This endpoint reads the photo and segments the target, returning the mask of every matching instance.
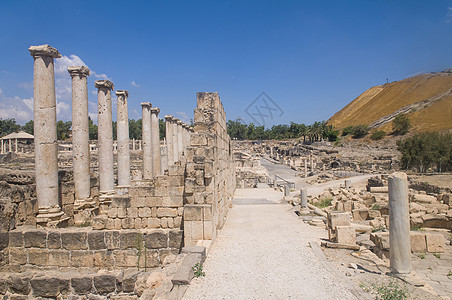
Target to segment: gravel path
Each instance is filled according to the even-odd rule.
[[[185,294],[184,299],[357,299],[344,286],[338,278],[324,269],[308,245],[309,241],[318,240],[325,235],[325,230],[307,225],[297,218],[288,204],[278,204],[282,194],[270,189],[247,189],[237,190],[234,205],[230,210],[225,224],[215,241],[204,265],[205,277],[195,278]],[[267,200],[266,204],[253,205],[251,199]]]

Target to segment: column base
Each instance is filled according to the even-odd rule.
[[[68,218],[58,205],[54,207],[46,208],[39,208],[38,213],[36,220],[37,226],[55,228],[67,227],[68,226],[69,216]]]
[[[116,194],[119,195],[127,195],[128,193],[128,191],[131,186],[129,185],[125,185],[119,186],[119,185],[115,187]]]
[[[421,286],[425,286],[426,284],[426,282],[419,277],[413,270],[412,272],[404,274],[398,273],[390,273],[391,276],[398,278],[411,285],[419,287]]]
[[[74,210],[79,210],[81,209],[94,207],[96,203],[93,198],[87,198],[85,199],[76,199],[74,203]]]

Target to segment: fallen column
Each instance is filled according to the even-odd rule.
[[[116,91],[117,98],[117,147],[118,155],[117,153],[118,167],[118,185],[117,190],[118,194],[126,194],[130,185],[130,163],[129,134],[128,111],[128,91],[124,90]]]
[[[98,152],[99,174],[99,192],[105,195],[110,194],[114,194],[114,180],[113,157],[113,146],[112,115],[111,92],[114,88],[113,82],[106,80],[99,80],[95,82],[95,87],[98,88]]]
[[[73,156],[73,172],[75,196],[75,206],[80,206],[85,204],[90,195],[90,164],[89,141],[88,95],[87,78],[91,71],[85,66],[75,66],[67,68],[72,80],[72,134]]]
[[[161,171],[161,164],[160,145],[159,122],[158,113],[159,115],[160,109],[158,108],[153,107],[150,111],[151,113],[151,148],[152,164],[153,176],[157,176],[160,175]]]
[[[65,218],[65,214],[61,210],[59,205],[58,184],[58,151],[56,121],[56,104],[55,85],[54,58],[60,58],[61,56],[58,50],[48,45],[41,45],[39,46],[32,46],[28,49],[34,60],[34,75],[33,79],[34,99],[34,126],[35,148],[35,167],[36,189],[38,208],[37,223],[44,226],[56,225]],[[53,221],[57,224],[48,224]]]
[[[143,147],[142,145],[143,151],[143,179],[152,179],[152,167],[151,146],[152,142],[151,133],[151,103],[147,102],[141,103],[142,109],[142,139]]]

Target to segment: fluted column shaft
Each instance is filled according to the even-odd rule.
[[[98,88],[98,152],[99,174],[99,192],[103,194],[110,194],[114,193],[114,179],[113,156],[113,141],[112,118],[111,90],[114,89],[113,83],[107,80],[99,80],[95,82],[95,87]]]
[[[172,124],[173,131],[172,129],[173,137],[173,150],[174,162],[180,161],[179,160],[179,149],[178,142],[179,144],[178,135],[178,126],[177,124],[178,120],[177,118],[173,118],[171,125]]]
[[[181,157],[183,153],[183,143],[182,130],[183,132],[182,123],[183,125],[182,121],[178,120],[177,125],[177,133],[178,145],[178,149],[179,157]]]
[[[69,67],[68,70],[72,78],[72,136],[73,154],[74,186],[76,203],[85,200],[90,197],[90,164],[89,141],[88,96],[87,77],[91,71],[86,66],[77,66],[75,67]]]

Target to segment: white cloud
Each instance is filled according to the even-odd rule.
[[[131,85],[135,87],[139,87],[141,86],[134,81],[133,82],[132,80]]]
[[[452,7],[448,7],[447,9],[446,18],[446,23],[452,23]]]
[[[186,113],[184,112],[176,112],[175,114],[175,118],[176,117],[182,121],[183,122],[187,124],[189,124],[190,120],[190,119]]]
[[[33,96],[32,98],[24,99],[22,99],[22,100],[27,107],[28,107],[32,112],[34,108],[33,107],[34,101]]]
[[[92,121],[97,124],[97,117],[98,117],[97,113],[89,113],[89,116]]]
[[[20,82],[19,84],[18,82],[18,87],[26,90],[32,90],[33,88],[33,82]]]
[[[111,82],[111,78],[109,77],[105,74],[98,74],[93,71],[92,73],[91,71],[92,76],[93,74],[95,78],[102,80],[110,80]]]
[[[29,107],[29,102],[33,103],[33,99],[22,99],[18,97],[6,97],[0,88],[0,118],[5,119],[10,118],[14,118],[19,124],[24,124],[33,118],[33,109]]]

